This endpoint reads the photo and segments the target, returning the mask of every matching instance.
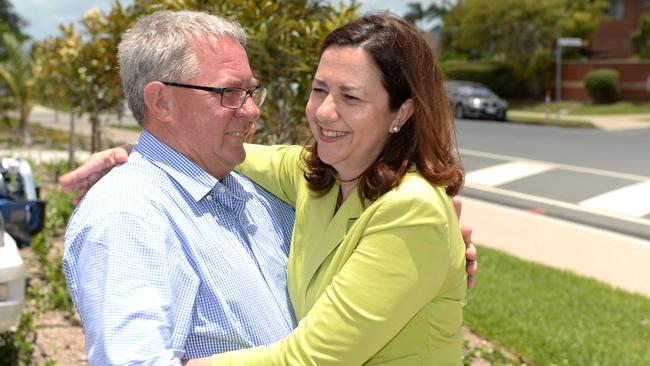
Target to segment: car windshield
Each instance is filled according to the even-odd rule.
[[[463,96],[470,97],[495,97],[494,93],[489,89],[484,87],[470,86],[462,86],[458,88],[458,93]]]

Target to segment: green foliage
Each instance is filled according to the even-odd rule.
[[[631,40],[634,51],[639,57],[647,59],[650,58],[650,14],[645,14],[640,19],[638,28],[631,34]]]
[[[469,292],[468,304],[465,309],[465,321],[476,333],[494,340],[524,357],[529,365],[609,365],[626,366],[650,364],[650,349],[647,344],[650,337],[650,299],[613,288],[597,281],[522,260],[488,248],[480,247],[481,270],[476,288]]]
[[[52,100],[56,104],[67,104],[74,112],[87,113],[92,124],[91,151],[100,150],[100,114],[113,111],[118,108],[123,96],[117,69],[117,47],[122,33],[138,14],[130,7],[124,8],[117,0],[108,14],[96,8],[86,13],[81,21],[82,29],[78,32],[73,25],[61,25],[61,36],[51,38],[35,45],[34,52],[38,68],[39,98],[45,100]]]
[[[407,4],[408,8],[407,12],[403,15],[404,19],[414,24],[420,21],[430,21],[441,18],[454,6],[454,2],[450,0],[440,0],[432,3],[427,7],[423,7],[421,3],[416,2]]]
[[[618,71],[614,69],[602,68],[592,70],[586,75],[584,83],[587,91],[595,103],[600,104],[606,104],[615,102],[618,100],[620,93],[620,86],[619,82],[620,76]]]
[[[0,23],[5,30],[12,33],[16,34],[20,34],[22,32],[22,28],[27,25],[26,24],[25,20],[18,15],[13,8],[12,2],[8,0],[0,0]]]
[[[603,105],[585,104],[573,101],[562,101],[560,104],[559,109],[564,111],[570,115],[615,115],[626,114],[650,114],[650,103],[637,103],[622,101],[616,103]],[[513,109],[524,111],[539,112],[546,112],[548,106],[543,103],[538,104],[513,106]],[[550,105],[551,112],[556,112],[556,103],[555,102]]]
[[[35,87],[34,80],[34,63],[30,54],[26,53],[18,39],[12,33],[4,33],[2,36],[2,44],[5,49],[7,59],[0,66],[0,81],[6,86],[19,110],[20,118],[20,127],[23,133],[24,143],[30,145],[32,142],[28,124],[28,118],[33,106],[33,96]]]
[[[444,52],[466,59],[504,61],[511,65],[517,74],[530,80],[536,93],[541,94],[548,87],[549,71],[556,39],[561,36],[589,39],[602,18],[608,2],[603,0],[503,0],[497,1],[475,0],[458,1],[445,15],[442,39]]]
[[[527,95],[528,86],[525,80],[518,76],[510,65],[504,62],[486,61],[448,61],[442,65],[449,80],[457,80],[474,81],[482,83],[488,86],[499,96],[509,98],[516,97],[520,98]]]

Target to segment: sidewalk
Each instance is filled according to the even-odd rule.
[[[128,142],[132,143],[138,140],[139,133],[128,129],[111,127],[112,125],[137,126],[137,122],[133,118],[130,113],[126,113],[120,122],[115,116],[108,117],[104,115],[100,116],[102,124],[102,140],[107,139],[116,144],[120,144]],[[69,122],[70,115],[66,112],[59,112],[58,122],[55,122],[54,112],[51,109],[41,106],[36,105],[33,109],[30,115],[30,123],[36,123],[40,124],[44,127],[69,132],[70,125]],[[92,125],[85,116],[80,117],[75,117],[75,135],[90,136]]]
[[[507,207],[463,197],[462,221],[474,228],[473,241],[482,245],[507,252],[518,257],[560,269],[565,269],[584,276],[590,277],[623,289],[650,297],[650,241],[635,238]],[[480,270],[477,278],[480,284]],[[479,251],[479,266],[481,260]]]
[[[581,120],[593,123],[597,128],[610,131],[617,130],[621,130],[645,128],[650,128],[650,114],[633,114],[611,115],[576,115],[560,114],[560,120],[562,119]],[[508,112],[508,117],[514,119],[519,116],[523,117],[546,118],[548,114],[540,112],[533,112],[512,110]],[[548,117],[553,119],[557,118],[555,113],[549,113]]]

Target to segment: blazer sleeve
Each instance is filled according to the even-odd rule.
[[[371,217],[357,247],[307,315],[287,338],[268,346],[257,347],[213,356],[211,365],[361,365],[385,346],[416,314],[427,303],[441,293],[450,267],[463,265],[462,250],[452,250],[445,214],[439,207],[444,206],[442,202],[431,203],[431,197],[409,197],[394,197],[384,201]]]
[[[244,175],[260,186],[279,198],[291,205],[295,207],[297,194],[299,188],[299,184],[303,181],[303,171],[300,166],[300,155],[303,147],[298,146],[289,146],[281,145],[269,146],[250,144],[245,144],[245,148],[247,156],[244,162],[236,167],[236,171]]]

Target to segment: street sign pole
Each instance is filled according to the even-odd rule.
[[[556,120],[560,118],[561,87],[562,80],[561,73],[562,47],[581,47],[583,44],[583,40],[579,38],[567,37],[561,37],[557,39],[556,46]]]

